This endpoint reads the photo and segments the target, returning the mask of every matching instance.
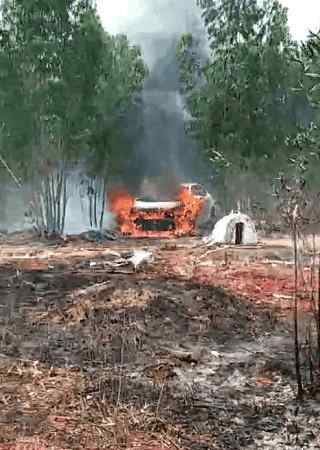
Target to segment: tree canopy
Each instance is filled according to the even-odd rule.
[[[42,182],[40,175],[45,178],[62,171],[65,178],[68,169],[84,161],[89,174],[95,174],[105,178],[111,161],[119,161],[119,153],[125,156],[128,147],[119,145],[124,134],[123,120],[142,88],[147,71],[139,48],[131,45],[125,36],[111,36],[103,29],[93,2],[89,0],[14,0],[7,0],[2,3],[0,30],[0,140],[2,155],[15,167],[15,171],[27,181]],[[50,196],[54,198],[64,190],[56,186]]]
[[[301,96],[291,90],[296,85],[301,73],[301,66],[294,60],[298,49],[297,44],[290,37],[287,21],[287,10],[276,0],[266,0],[262,3],[257,0],[199,0],[210,45],[210,53],[204,63],[200,60],[196,37],[189,35],[183,36],[178,46],[178,57],[180,62],[182,87],[184,92],[191,117],[189,128],[201,142],[207,157],[212,160],[215,169],[223,178],[227,168],[229,173],[240,174],[250,172],[263,177],[276,171],[286,159],[286,137],[296,134],[299,123],[299,111],[306,106]]]

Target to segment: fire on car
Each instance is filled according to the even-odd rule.
[[[136,198],[124,189],[116,189],[109,192],[108,199],[109,208],[116,218],[119,230],[122,235],[139,238],[144,237],[168,238],[173,237],[190,236],[195,233],[197,221],[203,211],[205,204],[209,197],[208,193],[199,183],[187,183],[179,186],[177,198],[171,201],[147,201],[140,198]]]

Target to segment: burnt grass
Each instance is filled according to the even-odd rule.
[[[318,433],[320,408],[317,399],[308,398],[302,405],[296,403],[290,328],[275,319],[270,311],[255,307],[253,302],[234,297],[220,289],[195,283],[149,270],[127,274],[88,269],[84,260],[80,268],[71,268],[62,261],[49,269],[35,268],[18,272],[14,264],[3,264],[0,273],[0,444],[6,444],[16,440],[36,437],[49,443],[51,448],[130,448],[134,439],[141,439],[141,448],[150,449],[163,448],[200,450],[211,449],[262,449],[320,448]],[[162,443],[163,447],[151,447],[150,441]],[[86,288],[104,283],[102,290]]]

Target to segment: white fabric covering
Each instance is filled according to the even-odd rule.
[[[257,235],[254,223],[250,217],[244,214],[240,213],[233,213],[233,212],[219,220],[216,224],[211,234],[205,239],[208,244],[236,244],[236,224],[243,224],[242,240],[241,244],[248,245],[256,245],[258,241]]]

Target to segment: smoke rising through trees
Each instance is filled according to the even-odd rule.
[[[163,177],[163,185],[168,185],[168,180],[185,181],[206,181],[206,173],[199,149],[199,144],[186,133],[185,108],[184,100],[180,92],[180,73],[176,50],[181,34],[191,29],[206,45],[205,32],[200,16],[200,11],[197,7],[195,2],[178,2],[174,0],[168,1],[145,2],[144,14],[128,27],[128,34],[131,40],[141,46],[143,54],[150,71],[149,77],[145,81],[140,110],[142,126],[142,134],[138,137],[132,159],[128,161],[123,178],[135,192],[141,191],[141,184],[145,178],[151,179]],[[143,32],[137,32],[137,30],[148,30]]]

